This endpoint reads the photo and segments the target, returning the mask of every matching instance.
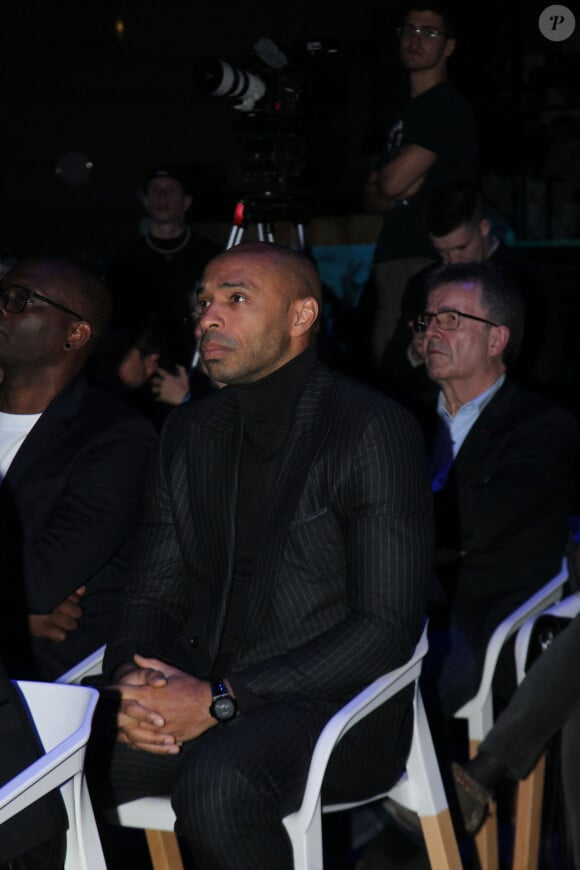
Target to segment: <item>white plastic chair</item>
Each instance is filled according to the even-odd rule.
[[[477,694],[454,714],[454,718],[467,720],[470,757],[474,757],[481,742],[493,725],[493,713],[492,682],[500,654],[505,644],[530,617],[539,614],[562,597],[564,587],[569,577],[566,557],[559,572],[539,590],[501,622],[494,631],[488,643],[480,685]],[[476,844],[481,870],[498,870],[499,864],[497,820],[494,810],[476,836]]]
[[[545,776],[546,756],[542,754],[530,774],[518,784],[515,824],[513,863],[513,870],[527,870],[538,866],[544,781]],[[577,592],[560,601],[540,614],[536,614],[522,625],[517,634],[515,647],[516,669],[518,684],[525,678],[525,669],[532,632],[537,619],[544,615],[572,619],[580,613],[580,593]]]
[[[302,805],[298,811],[286,817],[283,821],[291,839],[296,870],[317,870],[322,867],[321,812],[335,812],[390,798],[419,814],[432,867],[459,870],[461,861],[427,721],[418,687],[418,682],[422,661],[428,649],[426,627],[411,659],[400,668],[378,679],[337,712],[324,728],[315,747]],[[321,807],[320,790],[325,770],[333,748],[341,737],[361,719],[404,688],[415,683],[413,737],[406,768],[397,784],[392,788],[365,801]],[[182,863],[174,830],[175,817],[168,797],[147,797],[123,804],[111,812],[110,820],[123,826],[145,829],[154,870],[182,870]],[[94,657],[75,669],[77,678],[94,673],[95,661]]]
[[[292,843],[295,870],[323,870],[321,812],[330,813],[353,808],[389,797],[419,815],[431,864],[435,868],[461,868],[461,861],[429,729],[418,686],[422,662],[428,648],[426,627],[412,657],[406,664],[372,683],[333,716],[322,731],[314,750],[302,804],[299,810],[283,819]],[[415,685],[413,734],[411,747],[405,770],[397,784],[390,789],[367,800],[335,805],[321,805],[321,788],[327,764],[334,747],[344,734],[366,716],[411,683]]]
[[[144,830],[149,850],[153,870],[184,870],[177,837],[174,832],[175,817],[169,799],[164,797],[147,797],[123,804],[108,812],[106,816],[109,822],[116,825]],[[102,646],[58,678],[56,682],[63,684],[78,684],[86,677],[101,674],[105,648]]]
[[[107,870],[83,772],[85,753],[98,693],[91,688],[19,681],[17,685],[29,710],[45,753],[15,777],[0,788],[0,825],[17,813],[55,788],[60,788],[69,820],[65,866],[66,870]]]

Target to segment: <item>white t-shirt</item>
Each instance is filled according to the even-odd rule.
[[[2,481],[8,470],[12,461],[26,437],[41,416],[41,413],[33,414],[15,414],[0,412],[0,482]]]

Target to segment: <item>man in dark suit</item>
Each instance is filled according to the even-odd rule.
[[[431,469],[435,511],[437,573],[444,594],[433,610],[431,624],[433,641],[422,676],[426,694],[436,685],[441,711],[450,717],[478,688],[487,641],[500,621],[556,573],[564,552],[577,448],[576,424],[571,416],[556,404],[513,383],[506,374],[517,357],[523,330],[523,304],[521,295],[499,267],[489,263],[438,266],[427,278],[427,309],[417,320],[417,328],[423,332],[427,373],[440,387],[438,410],[440,421],[432,452]]]
[[[212,378],[228,386],[171,414],[162,437],[160,457],[149,488],[135,573],[126,591],[104,664],[121,699],[110,798],[117,802],[145,794],[171,792],[179,832],[189,841],[198,868],[283,870],[292,867],[291,847],[281,819],[300,804],[313,745],[325,723],[343,703],[376,677],[406,661],[420,633],[432,550],[431,507],[420,435],[409,414],[380,395],[329,371],[317,362],[313,344],[320,310],[321,288],[315,268],[305,256],[276,244],[254,243],[229,250],[208,263],[199,294],[202,356]],[[395,780],[409,748],[411,696],[406,693],[369,717],[341,745],[325,786],[334,798],[366,794]]]
[[[3,598],[0,619],[2,655],[10,676],[53,679],[105,642],[107,623],[128,568],[128,539],[139,517],[145,472],[157,439],[148,421],[122,403],[89,386],[80,372],[106,326],[109,305],[108,293],[101,281],[78,265],[57,260],[25,260],[13,267],[0,282],[0,366],[4,374],[0,387],[0,543],[2,555]]]

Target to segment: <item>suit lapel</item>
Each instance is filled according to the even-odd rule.
[[[495,396],[491,400],[477,419],[470,430],[451,468],[457,476],[462,479],[469,477],[473,470],[479,466],[483,458],[489,451],[489,441],[500,427],[505,425],[506,414],[509,410],[512,399],[518,388],[512,383],[507,380]]]
[[[5,487],[16,493],[24,476],[30,481],[36,463],[38,462],[44,474],[47,470],[44,456],[51,454],[53,444],[57,443],[70,424],[70,420],[77,415],[87,389],[85,379],[79,378],[57,395],[28,434],[13,460],[0,488],[0,492]]]

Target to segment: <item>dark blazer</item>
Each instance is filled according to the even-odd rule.
[[[91,387],[81,376],[56,396],[24,441],[0,486],[0,539],[3,588],[0,647],[11,676],[52,679],[105,642],[107,623],[130,564],[128,539],[139,518],[145,474],[157,440],[151,424],[125,404]],[[84,614],[79,628],[62,643],[36,639],[29,643],[25,623],[26,613],[48,613],[83,583],[89,587],[82,603]]]
[[[316,364],[299,399],[282,466],[269,500],[254,565],[245,638],[228,674],[243,708],[292,695],[340,703],[380,674],[405,662],[419,637],[432,554],[431,503],[419,430],[408,413],[382,396]],[[232,577],[238,470],[242,441],[241,421],[234,388],[226,388],[170,415],[162,437],[160,456],[147,497],[136,573],[125,591],[116,632],[107,649],[106,670],[130,659],[135,651],[165,659],[203,678],[210,674],[218,652]]]
[[[430,604],[430,647],[422,672],[423,695],[432,720],[442,712],[448,718],[475,693],[479,684],[488,640],[499,623],[558,572],[565,548],[577,449],[576,421],[562,407],[507,380],[475,421],[451,466],[444,488],[434,494],[437,557],[435,570],[444,592],[434,590]],[[494,690],[507,700],[516,686],[512,648],[507,646],[494,676]]]
[[[451,467],[444,489],[435,495],[436,548],[466,551],[465,555],[447,575],[452,579],[456,595],[510,597],[521,602],[557,572],[564,552],[578,444],[576,424],[572,416],[558,405],[507,380],[485,408],[471,429]]]
[[[20,694],[10,681],[4,667],[0,662],[0,785],[4,785],[42,754],[42,749],[36,737]],[[22,811],[0,826],[0,864],[4,864],[22,853],[47,841],[66,830],[68,822],[63,802],[58,792],[52,792]]]

